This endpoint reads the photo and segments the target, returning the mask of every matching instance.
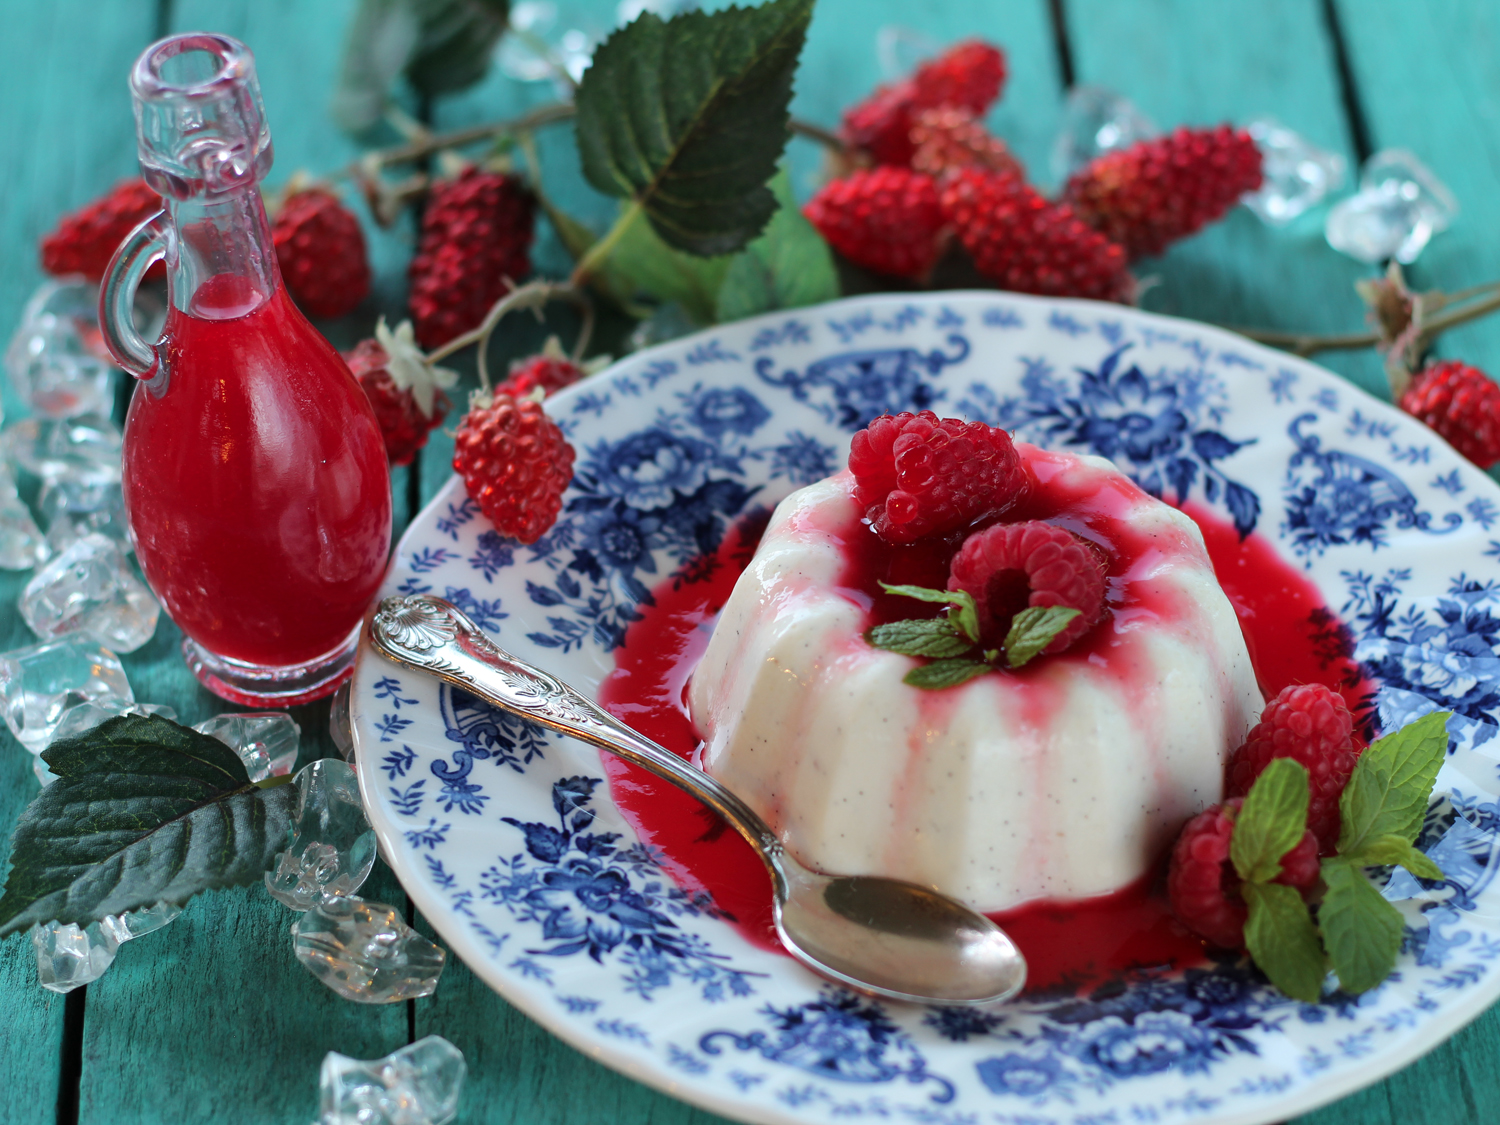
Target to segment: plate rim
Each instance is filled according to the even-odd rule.
[[[699,1086],[683,1084],[663,1065],[645,1059],[548,1006],[522,987],[457,923],[450,906],[426,887],[396,824],[370,815],[381,854],[409,896],[451,949],[488,988],[568,1045],[621,1074],[676,1099],[749,1125],[805,1125],[811,1118],[767,1104],[733,1099]],[[1375,413],[1412,422],[1411,417],[1343,376],[1306,358],[1278,350],[1208,322],[1094,300],[1039,296],[992,289],[958,289],[915,293],[879,293],[853,296],[795,309],[782,309],[703,329],[622,357],[585,382],[563,389],[547,400],[550,414],[570,401],[581,388],[631,368],[732,331],[784,322],[790,316],[815,316],[852,307],[937,305],[960,299],[1005,300],[1040,310],[1074,310],[1187,329],[1203,338],[1332,381]],[[1500,1000],[1500,973],[1496,973],[1404,1038],[1372,1056],[1372,1060],[1244,1110],[1182,1119],[1211,1125],[1267,1125],[1315,1110],[1388,1078],[1447,1041]],[[463,481],[455,472],[412,518],[392,552],[388,581],[409,541],[433,509],[451,500]],[[361,713],[351,693],[350,721],[358,780],[363,794],[377,790],[375,755],[362,753]],[[368,660],[389,663],[371,650],[367,615],[351,683],[358,682]],[[1466,461],[1437,431],[1429,431],[1431,440],[1460,459],[1500,499],[1500,483]],[[366,798],[367,813],[377,806]]]

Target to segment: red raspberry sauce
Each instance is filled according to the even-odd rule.
[[[734,528],[717,554],[692,565],[659,586],[615,654],[616,668],[600,686],[600,702],[613,714],[682,756],[690,757],[700,742],[684,702],[688,680],[707,645],[716,617],[750,558],[765,522],[757,519]],[[1352,707],[1368,689],[1342,640],[1345,634],[1310,581],[1280,558],[1269,541],[1253,533],[1242,542],[1234,527],[1202,507],[1183,505],[1201,529],[1219,581],[1238,615],[1261,688],[1269,697],[1291,683],[1321,682],[1342,691]],[[1204,947],[1172,917],[1166,900],[1163,866],[1120,892],[1085,900],[1041,901],[994,915],[1029,959],[1028,992],[1080,988],[1140,967],[1192,965],[1205,960]],[[614,800],[642,841],[660,850],[667,873],[685,890],[709,892],[747,938],[761,947],[779,948],[771,922],[769,878],[749,846],[691,797],[614,757],[603,758]],[[1110,548],[1109,603],[1113,615],[1137,607],[1170,614],[1170,609],[1131,579],[1129,574],[1153,544],[1110,519],[1139,495],[1116,479],[1089,494],[1068,493],[1048,482],[1050,455],[1031,453],[1028,459],[1040,482],[1035,494],[1005,519],[1049,519]],[[956,542],[941,541],[893,548],[871,535],[852,538],[844,593],[870,610],[872,622],[917,616],[924,603],[883,594],[874,580],[942,587]],[[1084,658],[1109,645],[1115,631],[1107,618],[1061,658]]]

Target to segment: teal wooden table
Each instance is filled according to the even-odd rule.
[[[986,0],[982,3],[819,0],[797,84],[794,113],[833,126],[843,105],[877,81],[874,29],[886,23],[912,27],[941,42],[976,34],[1005,45],[1012,76],[990,123],[1043,180],[1066,86],[1092,82],[1127,93],[1162,126],[1274,116],[1352,163],[1381,147],[1411,147],[1455,190],[1464,213],[1410,271],[1416,285],[1458,289],[1500,276],[1500,4],[1437,0]],[[125,947],[105,978],[64,998],[38,988],[29,940],[0,942],[0,1124],[227,1121],[242,1125],[305,1122],[315,1117],[317,1067],[328,1050],[368,1059],[437,1032],[465,1053],[470,1073],[458,1120],[469,1123],[699,1125],[719,1119],[619,1076],[552,1038],[452,962],[432,999],[373,1008],[340,1001],[295,962],[287,932],[293,916],[259,889],[203,895],[169,928]],[[35,245],[60,214],[95,197],[135,168],[135,144],[125,76],[137,53],[169,31],[218,30],[244,39],[256,53],[277,154],[273,185],[299,168],[330,173],[358,153],[325,113],[352,0],[4,0],[0,18],[0,331],[8,335],[40,277]],[[1369,271],[1331,252],[1321,238],[1321,214],[1276,232],[1242,210],[1145,268],[1161,278],[1144,303],[1149,309],[1224,323],[1327,332],[1358,330],[1363,314],[1351,283]],[[1301,1119],[1311,1125],[1477,1125],[1500,1120],[1500,1011],[1492,1010],[1447,1043],[1386,1081]],[[164,618],[152,643],[124,660],[138,699],[171,705],[188,724],[227,708],[195,684],[178,657],[179,632]],[[401,316],[409,227],[373,237],[378,293],[356,315],[321,327],[343,347],[369,332],[376,315]],[[552,94],[495,73],[477,88],[426,107],[439,129],[512,115]],[[613,205],[583,188],[565,131],[540,144],[549,187],[574,213],[603,224]],[[438,433],[418,465],[394,473],[398,526],[447,479],[452,439]],[[36,791],[28,756],[7,732],[0,735],[0,833]],[[1474,324],[1445,337],[1439,351],[1500,373],[1500,322]],[[25,576],[0,575],[0,648],[33,641],[13,607]],[[298,708],[303,761],[331,753],[326,704]],[[1370,353],[1333,353],[1324,362],[1358,384],[1381,394],[1379,361]],[[406,899],[389,871],[379,866],[364,894],[400,904]],[[612,1],[561,6],[602,30],[613,21]],[[818,154],[796,141],[793,160],[804,199]],[[506,333],[505,352],[534,350],[541,332],[525,324]],[[567,263],[545,230],[536,251],[541,269],[556,273]],[[20,408],[7,387],[7,416]]]

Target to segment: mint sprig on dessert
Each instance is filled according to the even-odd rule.
[[[933,690],[955,686],[1001,667],[1019,668],[1035,658],[1079,615],[1079,610],[1064,606],[1029,607],[1014,615],[1003,646],[997,649],[982,650],[978,608],[972,595],[964,590],[948,591],[909,585],[879,584],[886,592],[923,601],[948,604],[945,617],[910,619],[874,626],[865,636],[873,647],[915,657],[929,658],[932,662],[911,670],[902,678],[907,685]]]
[[[1330,968],[1345,993],[1360,994],[1381,983],[1394,968],[1403,935],[1403,917],[1367,877],[1366,868],[1400,866],[1422,879],[1443,879],[1443,871],[1415,846],[1447,748],[1447,712],[1433,712],[1370,745],[1356,761],[1338,800],[1341,825],[1335,850],[1312,867],[1307,860],[1316,854],[1316,838],[1308,827],[1311,772],[1292,757],[1276,757],[1266,764],[1242,801],[1237,797],[1190,820],[1175,848],[1169,883],[1175,911],[1192,928],[1218,945],[1235,945],[1236,911],[1243,911],[1242,945],[1273,984],[1294,999],[1317,1002]],[[1314,769],[1322,772],[1323,762],[1313,758]],[[1268,715],[1288,693],[1267,707]]]

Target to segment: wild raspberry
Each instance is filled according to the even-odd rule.
[[[1016,175],[996,174],[969,167],[948,174],[939,192],[942,208],[979,273],[1005,289],[1043,295],[1084,297],[1128,303],[1134,294],[1135,282],[1127,270],[1124,250],[1078,220],[1067,206],[1050,204]]]
[[[1249,134],[1226,125],[1210,129],[1178,129],[1168,137],[1142,142],[1097,158],[1068,181],[1063,196],[1082,220],[1125,248],[1131,258],[1160,254],[1169,243],[1193,233],[1224,215],[1245,192],[1257,189],[1262,181],[1262,155]]]
[[[518,401],[506,395],[496,395],[489,406],[475,405],[463,419],[455,435],[454,469],[463,476],[467,492],[502,535],[510,536],[524,544],[531,544],[553,526],[561,509],[561,497],[572,478],[575,453],[556,424],[535,401]]]
[[[1292,758],[1308,769],[1310,793],[1307,826],[1316,836],[1324,855],[1332,852],[1340,832],[1339,799],[1360,753],[1353,732],[1353,719],[1341,695],[1321,683],[1285,687],[1263,710],[1259,723],[1249,732],[1243,745],[1234,752],[1229,762],[1226,792],[1232,796],[1244,796],[1269,762],[1276,758]]]
[[[1002,140],[989,133],[973,112],[957,106],[947,106],[918,112],[910,131],[915,150],[910,164],[915,171],[937,176],[951,169],[970,167],[1024,177],[1024,169]]]
[[[452,405],[441,389],[434,389],[433,411],[428,415],[421,410],[411,389],[398,387],[388,368],[389,355],[376,339],[365,339],[343,357],[370,400],[380,426],[390,464],[396,466],[411,464],[420,449],[426,445],[431,430],[440,425]]]
[[[584,378],[585,372],[562,354],[559,347],[555,354],[550,349],[555,346],[555,338],[549,338],[548,349],[541,354],[513,362],[507,379],[496,388],[496,394],[506,394],[519,400],[529,396],[539,387],[545,397]]]
[[[63,217],[54,230],[42,239],[41,260],[44,271],[57,276],[80,274],[95,282],[101,281],[115,251],[136,226],[163,208],[162,198],[139,177],[120,182],[105,196]],[[146,273],[148,278],[164,276],[164,267],[158,262]]]
[[[986,645],[1003,643],[1014,615],[1027,607],[1068,606],[1081,612],[1043,651],[1050,653],[1062,652],[1097,622],[1103,611],[1105,584],[1104,564],[1095,549],[1065,529],[1038,521],[998,524],[969,535],[951,562],[948,589],[968,591],[975,599]]]
[[[492,305],[530,271],[529,250],[534,231],[535,197],[516,176],[481,171],[469,167],[457,179],[433,185],[424,213],[418,249],[408,269],[411,285],[409,304],[419,344],[430,350],[479,325]]]
[[[1241,883],[1229,858],[1234,820],[1244,802],[1237,798],[1211,808],[1189,821],[1179,836],[1172,851],[1168,880],[1169,901],[1177,918],[1212,945],[1227,949],[1241,949],[1244,944],[1243,928],[1247,911],[1239,890]],[[1273,881],[1305,891],[1312,886],[1318,875],[1315,838],[1308,831],[1294,848],[1281,858],[1282,873]]]
[[[309,316],[325,318],[340,317],[354,310],[370,291],[371,273],[359,221],[332,192],[321,188],[312,188],[290,194],[279,208],[272,225],[272,235],[283,280],[297,305]]]
[[[1006,75],[1005,58],[996,47],[977,41],[966,41],[920,66],[911,77],[889,86],[879,87],[868,99],[847,110],[843,119],[843,136],[852,146],[865,150],[879,164],[908,165],[915,150],[911,135],[914,115],[922,110],[953,105],[981,115],[998,97]]]
[[[1433,364],[1420,373],[1399,399],[1400,408],[1425,423],[1481,469],[1487,469],[1500,460],[1500,387],[1479,369],[1451,360]]]
[[[855,264],[878,273],[920,280],[930,272],[940,253],[940,233],[944,225],[935,181],[929,176],[898,167],[883,166],[828,183],[807,203],[803,213],[834,249]]]
[[[878,534],[891,543],[909,543],[928,535],[952,531],[983,516],[1004,511],[1025,493],[1027,477],[1008,433],[980,423],[938,418],[930,410],[915,414],[883,415],[854,435],[848,464],[856,483],[855,498]]]

